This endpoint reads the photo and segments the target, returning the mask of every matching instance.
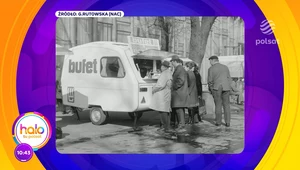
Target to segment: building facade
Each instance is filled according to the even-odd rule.
[[[161,40],[163,28],[157,26],[158,24],[157,17],[124,17],[122,18],[59,18],[56,25],[56,43],[68,48],[79,45],[95,41],[111,41],[127,43],[127,36],[132,36],[153,38]],[[223,56],[232,55],[244,55],[244,23],[242,19],[237,17],[218,17],[215,21],[213,25],[208,38],[205,56],[206,57],[213,55]],[[172,19],[165,20],[165,24],[167,24],[169,31],[169,51],[176,53],[184,57],[188,57],[189,55],[190,36],[191,32],[190,19],[189,17],[169,17]]]

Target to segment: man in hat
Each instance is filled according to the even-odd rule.
[[[185,124],[184,109],[189,106],[188,103],[189,92],[188,88],[188,84],[187,73],[181,64],[181,60],[180,59],[177,55],[173,55],[171,61],[171,62],[174,67],[173,79],[172,90],[172,94],[171,105],[172,109],[174,109],[178,117],[179,121],[178,131],[179,130],[183,130],[185,126]]]
[[[217,56],[211,56],[209,59],[211,66],[208,70],[208,84],[213,96],[215,104],[216,124],[214,125],[219,126],[220,126],[222,122],[222,106],[224,111],[225,126],[228,127],[230,126],[230,99],[229,99],[231,87],[231,81],[232,81],[228,67],[224,65],[219,63],[219,60]]]
[[[150,106],[150,108],[154,110],[159,111],[164,132],[171,132],[170,125],[170,120],[171,102],[171,98],[172,78],[172,74],[169,68],[171,64],[167,61],[163,61],[161,68],[162,72],[160,76],[159,77],[157,82],[153,88],[152,92],[153,94]]]

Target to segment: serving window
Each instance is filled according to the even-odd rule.
[[[141,77],[144,79],[157,79],[159,76],[161,72],[160,68],[161,66],[161,62],[162,61],[158,60],[142,59],[134,58],[134,63],[136,66],[136,67],[140,73]]]

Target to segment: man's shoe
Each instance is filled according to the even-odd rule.
[[[216,123],[215,126],[220,126],[221,124]]]
[[[226,127],[230,127],[230,123],[226,123],[225,125]]]

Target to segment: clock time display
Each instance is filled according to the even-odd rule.
[[[23,143],[18,145],[17,146],[15,149],[15,156],[18,160],[22,162],[26,162],[30,160],[32,158],[33,154],[33,150],[31,146],[27,144]]]

